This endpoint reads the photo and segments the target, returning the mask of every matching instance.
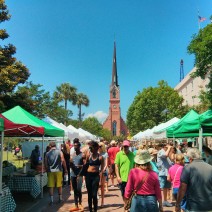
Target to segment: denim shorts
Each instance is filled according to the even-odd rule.
[[[130,211],[135,212],[139,212],[143,211],[150,212],[159,212],[159,210],[157,202],[156,196],[147,196],[141,195],[137,195],[133,197],[131,206]]]
[[[161,189],[166,188],[171,188],[171,182],[167,181],[167,176],[159,176],[159,180],[160,186]]]

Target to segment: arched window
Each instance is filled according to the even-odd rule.
[[[117,124],[116,120],[115,122],[114,120],[113,123],[112,128],[113,126],[112,130],[113,136],[116,136]]]
[[[114,88],[112,94],[113,94],[113,98],[116,98],[116,90]]]

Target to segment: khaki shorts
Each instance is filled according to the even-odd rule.
[[[62,172],[49,172],[47,173],[48,177],[48,180],[47,187],[62,187]]]

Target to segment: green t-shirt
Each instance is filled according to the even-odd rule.
[[[115,160],[115,164],[117,164],[119,168],[119,172],[121,179],[123,182],[127,182],[129,173],[132,168],[134,168],[134,159],[135,155],[131,152],[130,151],[127,155],[123,152],[125,151],[121,151],[117,153]]]

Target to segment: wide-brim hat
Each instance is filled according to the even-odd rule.
[[[142,165],[147,163],[151,161],[153,158],[148,151],[149,150],[143,150],[139,151],[136,155],[134,159],[135,163],[138,164]]]
[[[149,148],[148,150],[151,156],[152,155],[157,155],[158,151],[157,150],[153,148]]]

